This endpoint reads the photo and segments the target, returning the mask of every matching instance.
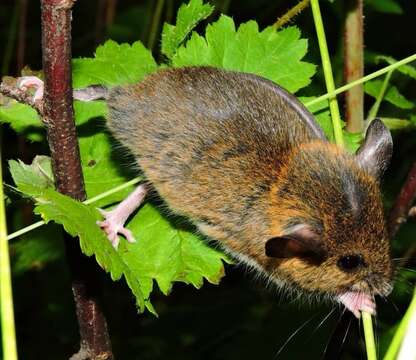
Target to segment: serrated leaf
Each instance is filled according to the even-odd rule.
[[[222,15],[218,21],[207,26],[205,38],[194,32],[186,44],[180,47],[172,59],[172,64],[177,67],[186,66],[207,65],[224,68],[230,70],[252,73],[270,79],[291,92],[295,92],[301,88],[307,86],[315,72],[315,65],[301,61],[307,50],[307,39],[300,39],[300,30],[295,27],[289,27],[277,32],[273,28],[269,27],[260,32],[257,23],[252,21],[242,24],[236,32],[234,22],[230,17]]]
[[[165,23],[163,27],[161,49],[162,53],[171,59],[175,53],[177,49],[183,42],[198,23],[205,19],[211,14],[214,9],[214,7],[208,4],[203,4],[203,0],[192,0],[187,4],[182,4],[178,11],[177,15],[176,24],[172,25]]]
[[[9,160],[9,166],[11,174],[13,179],[16,184],[25,183],[32,184],[40,188],[44,188],[53,187],[54,183],[50,162],[50,158],[45,156],[40,156],[36,156],[31,165],[25,165],[22,161],[18,160]]]
[[[414,107],[413,103],[405,98],[394,85],[389,85],[386,91],[383,99],[398,107],[402,109],[410,109]],[[375,98],[379,95],[383,82],[382,80],[374,80],[365,83],[364,87],[364,91]]]
[[[127,44],[118,44],[110,40],[97,48],[94,58],[81,58],[73,60],[73,84],[74,88],[81,88],[95,84],[100,84],[108,86],[112,86],[137,82],[143,79],[144,76],[156,70],[157,65],[150,51],[144,47],[142,43],[138,41],[131,45]]]
[[[37,180],[33,179],[33,168],[15,161],[11,167],[12,174],[20,191],[34,198],[36,202],[35,213],[41,215],[45,222],[53,221],[63,225],[66,232],[75,237],[79,237],[82,252],[89,256],[95,256],[98,263],[105,271],[109,272],[113,280],[118,280],[123,276],[136,298],[137,305],[140,311],[147,309],[151,312],[156,313],[149,298],[152,291],[154,279],[165,294],[169,292],[174,282],[179,281],[192,284],[198,289],[202,284],[204,278],[213,283],[218,283],[224,274],[223,261],[227,261],[226,256],[220,252],[211,248],[197,236],[183,227],[178,227],[164,218],[157,208],[149,204],[145,204],[138,212],[129,225],[138,241],[132,245],[122,240],[117,252],[96,223],[102,217],[95,206],[83,204],[57,192],[49,187],[45,188],[41,179]]]
[[[416,68],[411,65],[407,64],[404,64],[395,69],[403,74],[408,76],[414,79],[416,79]],[[380,55],[375,55],[374,58],[377,61],[383,61],[388,63],[389,64],[393,64],[397,62],[397,60],[392,57],[388,56]]]

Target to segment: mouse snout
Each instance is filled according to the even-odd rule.
[[[385,277],[385,275],[378,273],[369,273],[365,278],[365,280],[369,287],[370,291],[374,294],[382,296],[387,296],[392,292],[393,288],[393,287],[391,279]]]

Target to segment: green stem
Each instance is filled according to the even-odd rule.
[[[126,188],[134,185],[141,181],[143,177],[137,177],[129,181],[107,191],[100,194],[92,198],[85,200],[83,203],[87,205],[95,202],[113,194]],[[41,220],[17,231],[8,235],[6,240],[10,240],[20,236],[42,226],[45,224],[45,221]]]
[[[155,8],[150,29],[150,32],[148,40],[148,48],[151,52],[153,50],[158,32],[162,11],[164,4],[164,0],[157,0],[156,8]]]
[[[366,346],[367,358],[369,360],[377,360],[376,349],[374,338],[374,336],[372,320],[371,314],[370,314],[366,312],[361,312],[364,329],[365,342]]]
[[[346,91],[353,87],[368,81],[385,74],[392,70],[394,70],[403,65],[416,60],[416,54],[414,54],[401,60],[377,71],[362,78],[345,85],[339,88],[334,91],[329,92],[305,104],[306,107],[309,107],[317,103],[321,102]]]
[[[377,97],[375,102],[371,108],[368,115],[367,120],[368,123],[374,119],[377,115],[380,105],[383,99],[392,74],[394,70],[390,70],[386,75],[379,93]]]
[[[387,352],[384,357],[384,360],[392,360],[396,359],[396,355],[397,355],[401,345],[403,339],[409,324],[409,320],[410,320],[414,312],[416,312],[416,289],[415,291],[412,300],[406,313],[400,323],[391,342]]]
[[[7,237],[7,232],[3,186],[2,181],[1,180],[0,187],[0,313],[1,323],[2,347],[4,360],[17,360],[17,352],[15,330],[12,290],[9,251]],[[2,179],[1,153],[0,155],[0,179]]]
[[[321,15],[319,4],[319,0],[311,0],[311,5],[320,51],[322,63],[326,85],[328,92],[334,92],[335,88],[331,64],[327,45],[326,38]],[[329,99],[329,104],[331,115],[334,132],[334,135],[336,144],[342,147],[344,146],[344,142],[342,130],[342,127],[339,109],[336,97],[334,96]]]

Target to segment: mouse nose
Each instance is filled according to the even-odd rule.
[[[377,273],[371,273],[366,276],[365,279],[371,291],[375,294],[383,296],[387,296],[392,292],[393,288],[393,286],[391,280],[386,278],[384,275]]]

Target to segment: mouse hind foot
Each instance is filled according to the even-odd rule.
[[[100,210],[100,211],[104,217],[104,221],[97,221],[97,224],[107,235],[108,240],[112,243],[113,247],[117,249],[120,241],[118,234],[120,234],[124,236],[128,242],[133,243],[136,241],[132,233],[124,225],[130,215],[142,204],[147,193],[147,188],[145,184],[141,184],[125,199],[110,211],[106,211]]]

